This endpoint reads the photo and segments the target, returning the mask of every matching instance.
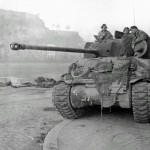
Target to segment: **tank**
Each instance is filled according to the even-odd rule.
[[[145,48],[145,42],[143,50],[141,47],[139,52],[134,56],[127,57],[125,56],[120,56],[120,52],[122,47],[122,43],[120,39],[115,39],[113,40],[109,40],[101,43],[97,42],[89,42],[85,44],[85,48],[81,49],[73,48],[57,47],[45,46],[29,45],[14,43],[10,45],[11,49],[15,50],[26,49],[52,51],[72,52],[79,53],[84,53],[84,58],[78,60],[70,65],[67,73],[61,75],[60,79],[57,84],[54,88],[52,95],[52,100],[54,105],[63,117],[69,119],[75,119],[80,117],[87,112],[87,107],[92,107],[96,105],[101,106],[101,110],[114,106],[118,106],[124,108],[132,109],[135,122],[146,123],[150,122],[150,61],[148,51],[148,47]]]

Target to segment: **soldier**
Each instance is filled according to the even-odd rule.
[[[128,27],[125,27],[123,31],[124,35],[129,35],[129,31],[130,31]]]
[[[146,41],[147,42],[149,38],[149,37],[144,31],[140,30],[135,26],[131,26],[130,30],[131,30],[132,33],[134,38],[133,37],[132,44],[132,48],[134,49],[136,44],[143,42],[141,41]]]
[[[100,42],[104,40],[113,39],[113,37],[111,33],[107,30],[107,28],[106,24],[103,24],[101,27],[102,30],[98,33],[97,40]]]
[[[134,50],[133,52],[132,45],[133,36],[134,35],[130,34],[129,30],[130,31],[128,27],[125,27],[123,31],[124,34],[121,39],[122,41],[121,47],[120,56],[127,56],[127,57],[135,55],[134,54]]]

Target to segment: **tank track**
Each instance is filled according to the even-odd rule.
[[[132,106],[133,110],[134,120],[139,123],[146,123],[150,122],[150,91],[149,86],[150,84],[146,82],[140,82],[133,85],[132,92]]]
[[[70,101],[70,94],[71,86],[63,82],[61,82],[57,85],[56,85],[52,94],[53,98],[52,97],[52,101],[54,105],[63,117],[69,119],[76,119],[83,115],[85,111],[84,108],[73,108]]]

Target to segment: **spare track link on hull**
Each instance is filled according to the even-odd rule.
[[[134,119],[136,122],[143,123],[149,123],[150,121],[150,83],[144,82],[140,82],[135,84],[134,83],[132,90],[132,104]]]
[[[63,82],[62,82],[57,85],[56,85],[52,94],[53,98],[52,100],[54,105],[63,117],[69,119],[74,119],[78,118],[83,115],[85,111],[84,112],[84,108],[73,108],[71,104],[70,97],[71,86]]]

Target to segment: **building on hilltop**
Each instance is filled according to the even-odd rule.
[[[57,53],[52,52],[32,51],[20,51],[16,52],[12,51],[9,47],[10,43],[15,42],[28,44],[37,45],[52,45],[64,47],[72,47],[79,48],[84,47],[84,43],[83,39],[79,36],[78,32],[73,31],[69,31],[51,30],[46,27],[44,22],[40,19],[38,15],[36,15],[29,13],[12,11],[4,10],[0,9],[0,29],[1,27],[0,34],[0,57],[6,59],[8,56],[9,60],[14,59],[21,59],[25,58],[34,59],[63,59],[61,60],[66,59],[75,58],[72,56],[79,57],[80,55],[81,54],[65,53],[61,53],[57,52]]]

